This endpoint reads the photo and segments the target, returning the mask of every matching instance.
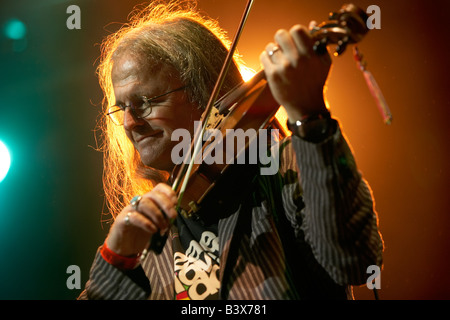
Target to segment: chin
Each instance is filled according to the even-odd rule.
[[[166,157],[160,158],[157,159],[153,157],[149,157],[141,156],[141,160],[144,165],[148,167],[152,168],[156,170],[169,172],[169,173],[173,170],[174,166],[174,164],[169,156],[167,159]]]
[[[174,167],[173,165],[167,165],[167,163],[165,164],[157,164],[149,167],[151,167],[159,171],[165,171],[163,172],[171,173]]]

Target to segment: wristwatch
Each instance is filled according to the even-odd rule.
[[[293,135],[297,136],[306,141],[316,143],[320,142],[331,135],[331,133],[335,131],[335,126],[333,121],[329,112],[320,112],[322,113],[313,114],[295,122],[287,121],[287,128],[291,131]]]

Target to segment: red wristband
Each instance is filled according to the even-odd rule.
[[[106,240],[102,247],[100,253],[104,260],[110,264],[122,270],[129,270],[133,269],[138,265],[139,261],[139,255],[134,256],[130,257],[126,257],[118,254],[114,252],[106,246]]]

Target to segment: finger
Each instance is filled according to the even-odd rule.
[[[310,32],[306,27],[300,25],[296,25],[291,28],[290,32],[295,42],[297,47],[301,48],[307,52],[307,57],[319,56],[320,60],[326,65],[331,64],[331,58],[327,51],[322,54],[318,54],[314,49],[314,45],[315,41]],[[312,28],[317,24],[313,20],[310,24]]]
[[[167,184],[161,183],[154,187],[151,191],[143,195],[142,198],[144,200],[143,204],[146,203],[154,210],[161,213],[162,216],[166,219],[175,219],[177,215],[175,208],[178,200],[175,192]],[[147,215],[149,212],[148,210],[142,209],[139,205],[139,209],[144,210]],[[149,199],[150,203],[144,199]],[[155,208],[154,204],[156,205],[156,210]]]
[[[175,218],[177,214],[175,209],[177,202],[177,198],[175,192],[171,188],[166,185],[162,185],[154,188],[150,193],[144,195],[154,201],[161,210],[167,219],[171,219]]]
[[[170,199],[173,203],[174,205],[174,207],[178,200],[178,199],[176,194],[174,190],[168,185],[164,183],[158,183],[153,190],[155,190],[162,193],[166,195],[168,199]]]
[[[265,50],[268,54],[270,56],[274,54],[276,54],[274,53],[280,49],[278,45],[276,43],[272,42],[271,42],[266,45]]]
[[[123,224],[124,224],[126,228],[136,228],[141,229],[151,234],[157,233],[159,229],[158,227],[152,220],[145,216],[141,213],[137,211],[129,211],[123,220]]]
[[[310,31],[311,30],[317,27],[318,25],[318,23],[317,22],[313,20],[312,22],[311,20],[308,27]]]
[[[314,41],[311,36],[309,31],[306,27],[299,25],[294,25],[290,30],[290,34],[296,46],[301,53],[305,56],[309,56],[314,53],[313,49]]]
[[[166,230],[169,226],[170,223],[165,213],[163,213],[159,203],[163,202],[160,200],[154,200],[159,198],[161,196],[157,196],[153,194],[152,195],[148,195],[142,198],[138,208],[139,212],[148,219],[152,221],[155,226],[160,230]]]
[[[262,65],[267,79],[269,80],[273,80],[277,75],[277,67],[274,62],[273,59],[275,59],[274,55],[270,56],[266,50],[264,50],[260,55],[260,61]]]
[[[265,50],[261,52],[260,57],[260,61],[266,74],[270,72],[273,67],[273,63],[266,50]]]
[[[277,58],[282,63],[281,57],[283,57],[293,63],[298,60],[299,56],[299,54],[303,54],[303,52],[299,51],[292,37],[288,31],[284,29],[281,29],[276,32],[275,37],[275,42],[279,44],[280,47],[283,54],[278,56]]]

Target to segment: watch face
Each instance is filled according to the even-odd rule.
[[[292,123],[288,121],[287,124],[288,129],[292,132],[292,134],[301,138],[306,141],[316,143],[320,142],[324,140],[334,132],[334,130],[330,130],[334,127],[331,124],[331,117],[325,117],[320,114],[319,115],[310,117],[304,121],[296,121]]]

